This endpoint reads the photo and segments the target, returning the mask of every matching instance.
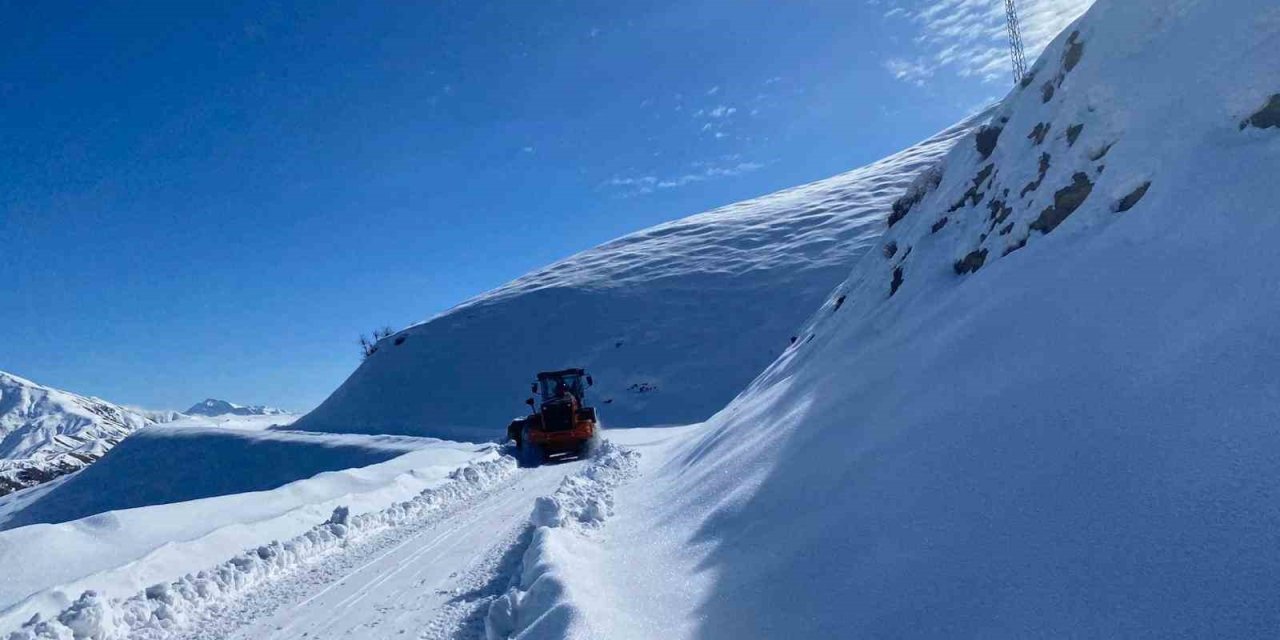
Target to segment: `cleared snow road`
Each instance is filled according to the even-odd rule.
[[[518,561],[535,497],[552,494],[563,477],[581,468],[584,462],[575,461],[519,471],[512,479],[475,500],[459,505],[433,522],[408,531],[391,531],[382,540],[341,553],[311,570],[270,583],[189,636],[193,638],[293,639],[338,638],[429,638],[474,637],[482,632],[483,606],[507,587],[508,575]]]

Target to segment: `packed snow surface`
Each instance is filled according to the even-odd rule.
[[[802,329],[798,342],[690,440],[617,494],[615,524],[627,543],[601,552],[615,609],[591,625],[606,637],[1160,637],[1272,637],[1280,627],[1280,431],[1280,179],[1280,132],[1267,111],[1280,89],[1280,5],[1270,0],[1101,0],[1046,50],[1025,87],[1015,89],[990,119],[991,128],[961,141],[897,208],[895,224]],[[610,624],[609,620],[643,620],[665,628],[658,636],[640,624]]]
[[[0,370],[0,495],[34,486],[80,469],[96,460],[134,431],[158,422],[145,412],[120,406],[101,400],[51,388]]]
[[[317,431],[416,434],[467,439],[487,439],[499,436],[510,417],[523,413],[530,380],[540,370],[585,366],[598,382],[589,394],[606,423],[629,426],[680,423],[704,419],[721,407],[788,345],[797,328],[881,233],[889,207],[921,169],[937,161],[973,124],[968,121],[885,160],[839,176],[654,227],[565,259],[380,341],[376,351],[324,403],[297,423],[298,428]]]

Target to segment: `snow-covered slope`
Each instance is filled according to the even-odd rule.
[[[611,619],[594,621],[599,637],[644,637],[647,629],[626,622],[646,618],[702,638],[781,637],[1266,637],[1280,629],[1280,499],[1280,55],[1280,5],[1271,0],[1099,0],[1083,19],[1054,41],[1034,68],[1034,79],[1001,104],[987,133],[965,139],[898,209],[895,225],[800,332],[802,338],[670,461],[636,484],[652,493],[617,506],[648,505],[643,526],[629,523],[624,555],[601,564],[649,568],[611,574]],[[652,576],[682,576],[655,591]]]
[[[209,398],[201,402],[197,403],[185,411],[185,415],[214,417],[212,416],[234,415],[241,416],[264,415],[285,415],[289,413],[283,410],[261,405],[243,406],[223,400]]]
[[[126,408],[95,398],[86,397],[44,386],[0,370],[0,495],[45,482],[82,468],[100,457],[136,429],[155,424],[153,419],[141,412]]]
[[[586,366],[598,382],[592,393],[605,421],[618,427],[703,420],[729,400],[788,345],[798,326],[881,232],[888,207],[922,168],[938,160],[973,124],[968,121],[887,159],[839,176],[654,227],[560,261],[380,341],[375,352],[323,404],[298,422],[296,428],[321,431],[425,434],[446,437],[487,439],[501,434],[507,420],[523,412],[528,383],[537,371],[572,366]]]

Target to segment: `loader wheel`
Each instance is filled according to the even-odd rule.
[[[526,430],[517,441],[520,465],[526,467],[535,467],[540,465],[544,460],[544,453],[541,447],[536,444],[529,438]]]
[[[578,457],[585,459],[593,457],[599,449],[601,442],[601,438],[598,430],[592,437],[583,442],[579,447],[578,452]]]
[[[537,445],[530,442],[524,442],[520,450],[520,462],[522,466],[529,467],[538,467],[544,460],[544,454],[542,448]]]

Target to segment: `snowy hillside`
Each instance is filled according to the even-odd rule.
[[[243,416],[266,415],[287,415],[288,411],[260,405],[246,406],[239,405],[223,400],[209,398],[190,407],[183,413],[193,416],[206,416],[211,417],[229,415]]]
[[[598,637],[1266,637],[1280,628],[1275,598],[1280,567],[1280,464],[1280,87],[1280,6],[1271,0],[1099,0],[1083,19],[1058,38],[1034,67],[1034,78],[1000,105],[988,129],[963,141],[894,208],[893,226],[803,329],[800,340],[690,442],[651,470],[633,494],[619,496],[617,509],[651,509],[614,532],[625,544],[561,554],[556,567],[659,567],[612,574],[608,601],[593,609],[589,587],[559,618]]]
[[[324,403],[297,423],[298,428],[319,431],[428,434],[445,437],[487,439],[498,436],[511,416],[523,413],[529,383],[536,371],[584,365],[598,382],[592,393],[605,421],[618,427],[703,420],[731,399],[748,381],[787,347],[798,326],[880,234],[889,205],[921,169],[937,161],[973,124],[967,121],[885,160],[839,176],[651,228],[563,260],[380,341],[376,352]]]
[[[42,483],[82,468],[97,459],[135,430],[156,423],[149,415],[104,401],[50,388],[0,370],[0,495]]]

